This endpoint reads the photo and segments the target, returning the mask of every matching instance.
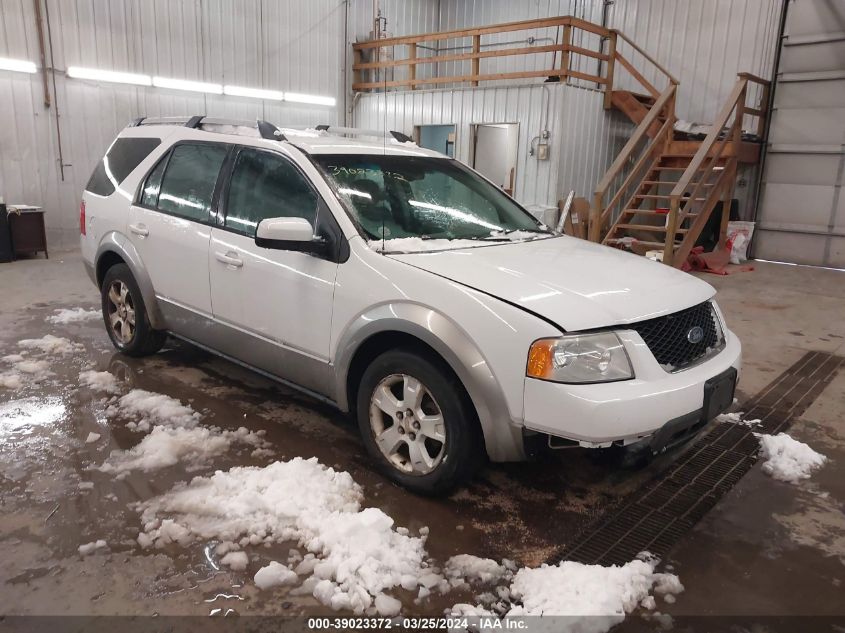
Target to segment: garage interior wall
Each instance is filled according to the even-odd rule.
[[[629,0],[607,4],[602,0],[556,0],[521,2],[502,0],[438,0],[439,20],[435,29],[430,28],[431,14],[426,12],[424,29],[406,12],[390,15],[396,8],[383,3],[379,6],[390,36],[406,35],[431,30],[449,30],[558,15],[571,15],[620,29],[681,81],[676,111],[679,118],[706,123],[712,121],[736,82],[736,73],[743,71],[769,78],[772,74],[782,0],[723,0],[716,2],[705,0]],[[619,112],[602,109],[602,94],[591,84],[577,80],[567,88],[556,84],[515,85],[511,82],[484,82],[477,88],[450,85],[445,88],[361,94],[355,101],[354,124],[363,127],[387,127],[411,134],[417,124],[455,124],[457,128],[456,159],[469,161],[470,126],[475,123],[521,122],[515,197],[525,205],[553,206],[570,190],[590,199],[592,191],[634,128]],[[481,59],[480,73],[537,70],[552,67],[552,54]],[[530,155],[531,142],[538,134],[547,120],[551,147],[550,160],[540,162]],[[749,190],[757,177],[752,168],[740,178],[736,192],[742,210],[754,204]],[[655,85],[662,86],[656,70],[635,51],[627,47],[623,52]],[[561,40],[558,27],[532,31],[533,44],[541,45]],[[462,75],[469,71],[469,62],[438,63],[440,76]],[[572,56],[572,68],[595,74],[598,61],[580,56]],[[597,49],[597,37],[575,30],[576,45]],[[526,37],[525,31],[485,38],[485,42],[503,42]],[[468,39],[441,41],[440,49],[467,45]],[[627,72],[620,72],[617,87],[626,87]]]
[[[377,120],[371,97],[363,96],[356,107],[349,89],[350,42],[371,36],[374,7],[387,19],[387,33],[400,35],[554,15],[575,15],[592,21],[623,29],[682,79],[680,117],[707,118],[726,93],[737,69],[765,75],[777,18],[769,17],[780,0],[680,0],[668,3],[657,0],[628,0],[606,5],[602,0],[534,0],[523,2],[496,0],[314,0],[303,2],[204,0],[39,0],[45,24],[47,78],[52,105],[45,108],[36,24],[35,0],[4,0],[0,5],[0,56],[37,62],[40,71],[34,75],[0,71],[0,118],[10,124],[0,127],[0,194],[8,203],[27,203],[45,207],[50,246],[60,247],[76,243],[78,203],[91,170],[117,132],[130,120],[139,116],[176,116],[196,113],[245,119],[264,118],[280,125],[305,125],[351,121],[354,106],[356,124]],[[384,107],[401,130],[411,134],[416,123],[451,123],[456,111],[465,112],[475,122],[498,122],[493,117],[521,123],[517,194],[527,203],[552,204],[570,188],[587,196],[632,128],[616,114],[602,111],[598,92],[562,97],[558,88],[480,87],[475,95],[463,87],[437,96],[438,90],[398,98],[406,103]],[[336,107],[303,105],[67,79],[65,70],[73,65],[335,97]],[[547,111],[553,151],[549,161],[526,160],[527,148]],[[469,137],[458,130],[458,158],[469,158],[459,147]],[[640,21],[660,29],[662,36],[648,35]],[[700,93],[685,94],[685,90],[700,83]]]
[[[845,195],[841,192],[845,178],[845,4],[840,0],[793,0],[788,7],[778,75],[774,90],[774,110],[770,126],[769,145],[763,173],[763,185],[752,252],[759,258],[805,264],[845,268]]]
[[[54,248],[75,244],[78,238],[78,207],[82,191],[94,166],[119,130],[135,117],[203,114],[242,119],[264,118],[287,126],[342,122],[345,93],[343,73],[347,3],[337,0],[310,0],[306,2],[277,2],[273,0],[56,0],[40,0],[47,44],[48,85],[53,105],[45,108],[34,0],[4,0],[0,5],[0,56],[37,62],[40,72],[33,74],[0,71],[0,186],[0,194],[7,203],[26,203],[45,207],[49,245]],[[297,104],[69,79],[64,73],[69,65],[260,88],[268,88],[337,98],[337,107]],[[64,179],[60,167],[57,123],[59,128]]]

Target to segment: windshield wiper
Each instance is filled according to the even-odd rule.
[[[539,235],[548,235],[552,232],[535,229],[511,229],[504,231],[497,231],[495,234],[471,239],[476,239],[486,241],[511,241],[511,238],[507,237],[507,236],[517,232],[531,233],[535,233]]]

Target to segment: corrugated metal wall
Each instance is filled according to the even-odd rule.
[[[430,124],[456,124],[455,158],[467,162],[470,158],[471,125],[481,123],[520,123],[514,198],[525,204],[555,205],[563,192],[574,189],[579,196],[590,197],[593,188],[630,134],[632,126],[618,115],[606,113],[602,106],[603,94],[596,91],[558,84],[540,84],[527,86],[502,86],[362,94],[356,104],[354,125],[365,128],[390,129],[412,134],[415,126]],[[528,155],[531,143],[544,127],[550,130],[550,159],[542,161]]]
[[[264,0],[85,0],[42,0],[42,10],[49,14],[55,84],[54,107],[44,108],[41,71],[33,75],[0,71],[0,194],[9,203],[26,202],[47,208],[48,237],[52,248],[77,242],[77,210],[81,192],[95,164],[120,128],[136,116],[202,114],[250,119],[263,118],[282,124],[298,125],[342,122],[345,95],[344,68],[347,5],[343,0],[311,0],[305,3]],[[336,97],[338,105],[334,108],[274,102],[66,79],[65,69],[72,65],[281,90]],[[0,56],[39,61],[34,4],[32,0],[4,0],[0,5]],[[59,112],[65,179],[60,177],[55,111]]]

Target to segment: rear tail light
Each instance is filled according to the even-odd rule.
[[[86,205],[84,200],[80,202],[79,221],[79,226],[81,235],[86,236]]]

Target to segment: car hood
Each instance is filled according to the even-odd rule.
[[[524,308],[553,322],[567,332],[631,323],[678,311],[706,300],[715,294],[715,290],[708,284],[692,276],[646,258],[575,238],[563,236],[554,238],[432,252],[393,254],[387,256],[483,292]]]

